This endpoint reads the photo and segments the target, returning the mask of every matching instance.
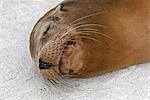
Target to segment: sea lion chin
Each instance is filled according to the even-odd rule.
[[[33,30],[30,37],[30,49],[31,55],[37,66],[40,71],[45,78],[51,80],[56,79],[63,76],[74,77],[89,77],[123,68],[133,65],[150,61],[150,31],[149,33],[150,19],[149,11],[150,3],[146,0],[85,0],[64,0],[63,2],[51,10],[47,13],[38,21]]]

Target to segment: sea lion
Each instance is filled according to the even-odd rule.
[[[30,37],[30,49],[31,55],[39,69],[41,73],[46,79],[54,81],[63,76],[83,78],[84,77],[89,77],[108,72],[127,67],[131,65],[138,64],[150,61],[150,12],[150,5],[149,0],[65,0],[54,8],[48,12],[38,21],[33,30]]]

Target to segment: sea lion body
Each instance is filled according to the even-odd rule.
[[[35,61],[39,68],[43,76],[47,79],[54,79],[58,77],[64,75],[70,77],[88,77],[108,72],[127,67],[131,65],[138,64],[150,61],[150,13],[150,5],[149,0],[66,0],[50,11],[40,19],[34,28],[31,34],[30,41],[30,49],[32,57]]]

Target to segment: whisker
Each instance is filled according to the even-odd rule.
[[[75,23],[83,19],[84,19],[94,16],[106,13],[104,12],[97,12],[99,13],[95,13],[85,16],[84,16],[73,21],[72,23]]]
[[[98,42],[102,42],[94,38],[88,36],[84,36],[80,35],[80,37],[87,39]]]
[[[73,35],[87,35],[91,36],[92,34],[88,32],[78,32],[75,34]]]
[[[100,32],[100,30],[95,28],[89,28],[85,27],[82,29],[77,29],[77,30],[81,31],[84,30],[82,31],[87,30],[93,31],[91,30]]]
[[[55,76],[55,81],[60,84],[63,84],[63,82],[62,82],[56,77]]]
[[[59,79],[57,78],[61,76],[60,75],[57,71],[53,70],[56,76],[55,75],[55,79],[60,83],[63,83],[64,80],[60,78]]]
[[[67,82],[63,80],[63,79],[60,75],[56,70],[52,70],[55,72],[56,76],[54,79],[50,80],[49,80],[52,84],[56,83],[60,83],[57,85],[60,86],[63,88],[72,90],[83,91],[96,91],[94,90],[83,90],[78,88],[70,83]],[[54,84],[55,87],[53,88],[57,88],[56,87]],[[50,87],[49,84],[48,86]],[[68,75],[67,74],[67,76],[68,76]]]
[[[68,33],[72,32],[72,31],[82,27],[91,26],[95,26],[99,27],[103,28],[101,27],[106,28],[106,26],[105,25],[93,24],[83,24],[85,25],[81,25],[73,28],[68,31],[64,34],[62,35],[60,39],[67,35]]]
[[[50,79],[47,80],[54,86],[57,85]]]
[[[60,72],[59,74],[56,70],[52,70],[56,73],[55,74],[57,77],[58,78],[62,81],[65,82],[62,78]]]
[[[96,26],[102,28],[107,28],[107,26],[106,25],[102,25],[95,23],[87,23],[85,24],[79,26],[79,27],[92,26]]]
[[[51,80],[53,83],[58,84],[55,79],[51,79]]]
[[[60,80],[64,82],[62,83],[64,86],[70,88],[68,89],[79,90],[76,86],[71,84],[71,83],[64,81],[62,78],[58,77],[58,80]]]
[[[56,79],[52,78],[47,80],[52,84],[52,85],[56,87],[56,84],[58,87],[58,83],[54,80]],[[53,76],[50,72],[48,73],[52,76]]]
[[[58,88],[59,85],[61,88],[67,88],[72,89],[73,85],[70,85],[61,78],[58,76],[57,76],[53,79],[49,79],[49,82],[56,87],[56,83]],[[58,75],[58,74],[57,73],[57,75]]]
[[[60,37],[61,36],[61,32],[63,32],[67,29],[70,28],[66,25],[60,28],[62,29],[59,29],[59,33],[56,35]],[[55,38],[60,39],[58,37]]]
[[[60,38],[62,34],[61,33],[62,31],[63,33],[68,26],[64,26],[60,28],[58,33],[56,34],[55,35],[53,39],[55,41],[59,41],[60,40],[59,36]]]
[[[85,24],[88,23],[86,21],[82,21],[77,23],[76,23],[72,25],[73,27]]]
[[[60,82],[60,83],[62,86],[72,88],[74,86],[72,85],[71,85],[67,82],[66,82],[60,78],[56,78],[57,81]]]
[[[59,86],[63,88],[66,87],[70,87],[55,77],[55,79],[53,79],[57,84],[57,86]]]
[[[67,85],[68,86],[72,86],[70,87],[74,86],[70,84],[72,83],[69,83],[63,80],[63,78],[59,75],[61,74],[59,74],[54,70],[57,74],[57,77],[54,79],[56,79],[60,82],[62,82],[60,83],[66,86]]]
[[[111,37],[107,35],[100,32],[101,31],[97,32],[99,31],[89,30],[81,30],[84,32],[90,33],[94,33],[105,37],[111,39],[113,39]],[[81,33],[82,33],[82,32],[81,31]]]
[[[49,84],[50,82],[47,80],[46,82],[44,82],[46,86],[50,87],[51,88],[51,86],[56,89],[56,87],[52,85]],[[48,82],[47,82],[48,81]]]
[[[48,84],[49,83],[44,82],[44,84],[49,87],[51,86]]]

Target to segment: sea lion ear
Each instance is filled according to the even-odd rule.
[[[58,7],[59,10],[62,11],[66,11],[66,9],[64,9],[64,5],[65,7],[64,3],[61,3]]]
[[[60,6],[60,10],[63,11],[65,11],[63,2]]]

